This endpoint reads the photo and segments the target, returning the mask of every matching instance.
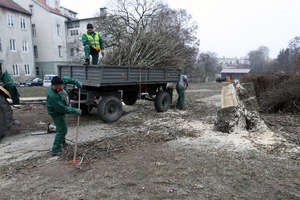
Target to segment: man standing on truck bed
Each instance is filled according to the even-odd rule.
[[[98,32],[95,32],[92,24],[88,24],[87,27],[87,32],[83,34],[82,39],[83,44],[84,48],[85,56],[85,61],[84,65],[89,65],[90,63],[90,55],[92,55],[92,64],[94,65],[98,65],[99,55],[100,50],[103,57],[104,55],[104,48],[103,41]]]
[[[65,116],[65,114],[77,114],[81,115],[81,110],[76,108],[74,108],[67,106],[67,100],[64,94],[64,88],[65,84],[72,84],[78,86],[76,87],[81,87],[81,86],[80,82],[76,80],[69,77],[65,77],[62,79],[56,76],[55,78],[54,76],[51,82],[51,85],[48,90],[47,97],[47,109],[48,113],[51,117],[53,120],[56,127],[56,136],[53,144],[52,151],[52,155],[57,156],[55,155],[59,155],[62,151],[62,145],[66,145],[65,138],[65,137],[67,133],[67,126]]]

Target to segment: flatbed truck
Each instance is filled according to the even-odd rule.
[[[154,101],[154,105],[157,112],[164,112],[168,110],[172,102],[173,90],[174,89],[166,87],[168,83],[178,83],[182,71],[177,68],[163,67],[164,68],[134,67],[129,66],[125,67],[104,65],[94,66],[72,65],[60,65],[58,68],[58,73],[60,77],[68,76],[81,82],[82,86],[80,98],[81,100],[80,107],[82,110],[83,114],[88,114],[96,106],[98,116],[105,122],[110,123],[118,120],[123,114],[122,102],[127,105],[134,105],[139,98],[141,98]],[[78,89],[73,89],[70,93],[70,101],[73,106],[78,106]]]

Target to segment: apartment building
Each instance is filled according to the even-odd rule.
[[[76,18],[77,13],[66,8],[60,6],[60,0],[14,0],[19,4],[31,14],[32,27],[34,47],[34,53],[36,68],[36,75],[41,77],[46,74],[57,74],[57,65],[64,64],[69,62],[67,54],[67,47],[66,38],[67,36],[66,21],[73,20]]]
[[[13,77],[16,82],[24,81],[30,78],[35,76],[35,67],[33,51],[33,45],[31,27],[31,13],[26,10],[12,0],[0,0],[0,28],[1,32],[0,37],[0,73],[1,73],[7,70],[9,74]]]
[[[101,17],[82,19],[77,19],[77,13],[60,5],[60,0],[0,0],[0,8],[2,9],[0,13],[0,26],[1,30],[0,39],[0,71],[6,69],[14,76],[17,81],[22,81],[27,78],[33,76],[37,76],[42,77],[47,74],[57,74],[57,68],[58,64],[77,63],[81,62],[84,57],[84,53],[81,38],[83,33],[86,32],[86,27],[89,22],[95,24],[106,16],[106,8],[101,8]]]

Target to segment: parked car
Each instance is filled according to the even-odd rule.
[[[221,82],[225,82],[226,80],[226,78],[218,77],[216,80],[216,82],[221,83]]]
[[[53,77],[58,76],[56,75],[46,75],[44,76],[43,85],[44,87],[48,87],[51,86],[51,82]]]
[[[19,83],[19,86],[42,86],[43,84],[43,80],[39,78],[31,78],[27,80],[27,81]]]

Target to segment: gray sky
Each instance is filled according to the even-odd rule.
[[[276,57],[280,49],[287,47],[289,40],[296,36],[300,36],[300,0],[168,0],[170,6],[174,8],[183,8],[193,15],[199,26],[199,31],[200,47],[202,51],[211,51],[216,52],[219,56],[232,57],[239,57],[247,55],[248,52],[257,48],[262,45],[269,46],[271,57]],[[82,1],[68,0],[61,0],[62,5],[79,13],[79,18],[93,17],[97,11],[99,7],[106,6],[107,0],[86,0]]]

